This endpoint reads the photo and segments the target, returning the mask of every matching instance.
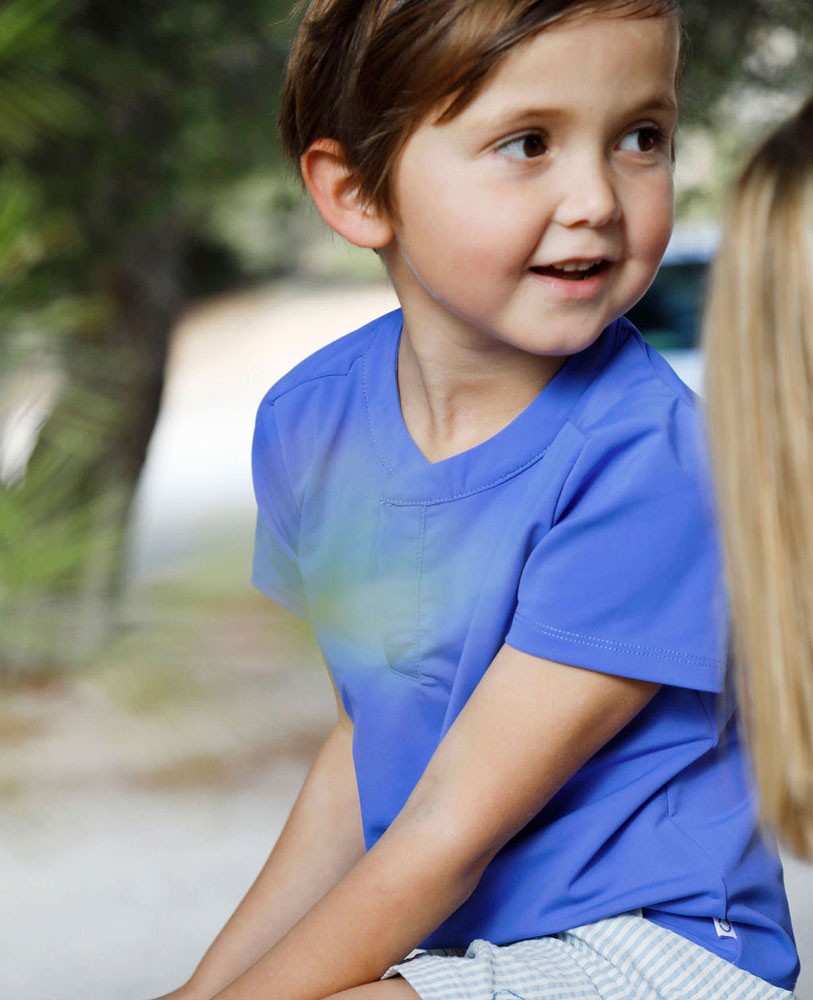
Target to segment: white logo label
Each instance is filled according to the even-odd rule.
[[[717,934],[719,938],[726,938],[737,939],[737,935],[731,923],[725,920],[720,920],[714,917],[714,923]]]

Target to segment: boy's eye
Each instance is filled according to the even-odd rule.
[[[620,149],[640,153],[648,153],[659,148],[666,142],[666,138],[660,129],[654,126],[644,126],[632,130],[621,140]]]
[[[537,158],[545,154],[547,148],[543,135],[537,132],[529,132],[513,138],[503,143],[498,147],[498,151],[510,158],[519,160]]]

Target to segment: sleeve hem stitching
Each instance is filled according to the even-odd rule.
[[[659,657],[701,666],[717,669],[722,665],[715,659],[653,646],[604,639],[546,625],[533,620],[518,612],[514,615],[516,620],[537,632],[559,640],[581,644],[610,651],[629,653],[641,656],[655,655]]]

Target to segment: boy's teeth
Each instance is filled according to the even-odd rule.
[[[598,273],[605,264],[602,260],[592,262],[582,261],[571,261],[548,265],[531,267],[533,271],[542,275],[563,277],[575,280],[583,280]]]
[[[596,265],[593,263],[579,262],[581,263],[575,263],[553,264],[552,266],[557,270],[561,270],[566,272],[581,271],[589,270]]]

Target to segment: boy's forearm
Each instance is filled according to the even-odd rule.
[[[400,961],[465,901],[477,885],[488,858],[466,863],[455,838],[441,836],[436,825],[406,817],[395,823],[368,855],[263,958],[213,1000],[318,1000],[354,986],[376,981],[389,966]],[[431,831],[436,834],[430,842],[423,835]]]
[[[595,752],[624,727],[655,695],[658,685],[559,664],[504,646],[436,751],[401,813],[369,853],[261,960],[217,996],[217,1000],[321,1000],[340,991],[378,979],[388,966],[400,961],[470,897],[492,857],[539,812],[542,807]]]
[[[340,724],[331,733],[311,769],[284,829],[258,878],[206,954],[188,983],[170,997],[176,1000],[208,1000],[252,965],[295,925],[352,867],[364,853],[363,837],[352,758],[352,731]]]

